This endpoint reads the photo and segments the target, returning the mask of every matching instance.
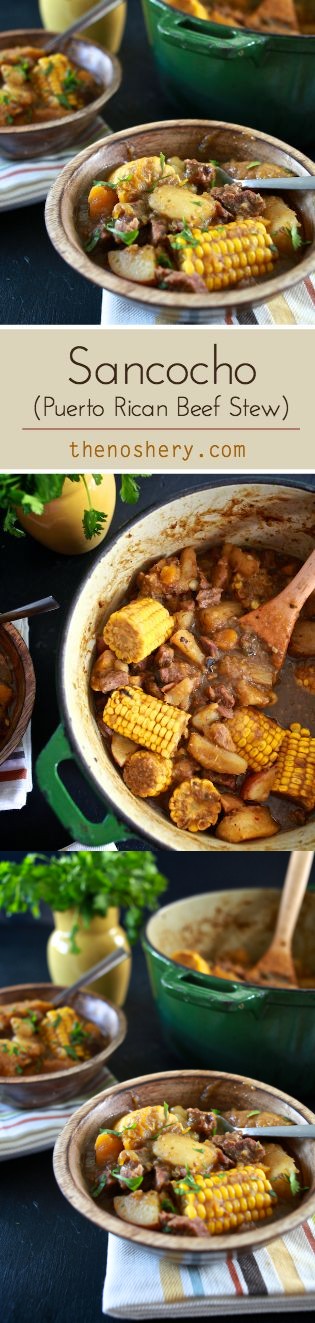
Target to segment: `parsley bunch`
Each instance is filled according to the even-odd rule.
[[[46,504],[61,497],[66,476],[72,482],[78,483],[81,479],[85,488],[87,502],[83,517],[83,526],[86,539],[90,540],[101,532],[107,517],[106,513],[96,510],[93,506],[85,474],[53,474],[49,473],[27,474],[9,474],[1,473],[0,478],[0,510],[4,511],[3,530],[18,538],[26,536],[18,523],[18,508],[22,509],[25,515],[33,514],[39,516],[43,515]],[[120,481],[120,496],[124,503],[136,503],[139,497],[140,489],[137,477],[150,476],[145,474],[134,475],[123,474]],[[93,474],[96,485],[100,486],[104,477],[98,473]]]
[[[158,871],[153,854],[149,851],[135,851],[96,853],[89,851],[81,851],[49,858],[40,854],[27,854],[20,862],[0,861],[0,906],[7,915],[30,912],[37,918],[40,914],[40,903],[44,902],[53,910],[61,912],[72,909],[75,913],[71,937],[71,953],[77,953],[76,937],[79,917],[87,929],[94,916],[106,916],[108,909],[113,906],[125,910],[124,921],[129,940],[134,943],[138,936],[145,910],[153,911],[157,908],[159,897],[167,888],[167,879]]]

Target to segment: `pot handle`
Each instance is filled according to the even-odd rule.
[[[62,725],[60,724],[37,759],[36,770],[38,784],[44,796],[52,809],[68,832],[73,841],[77,841],[82,845],[99,846],[129,839],[132,834],[130,829],[120,823],[112,814],[108,813],[101,822],[95,823],[89,821],[80,809],[65,786],[59,774],[59,765],[66,761],[76,761]]]
[[[206,33],[204,21],[192,18],[186,19],[170,10],[170,14],[162,18],[158,25],[158,33],[162,40],[169,44],[185,47],[194,53],[207,54],[211,49],[211,54],[231,58],[240,56],[251,48],[253,52],[259,47],[259,51],[268,44],[268,39],[265,35],[230,29],[220,36],[216,36],[218,25],[208,23]]]
[[[207,984],[201,980],[205,977],[187,970],[186,972],[179,968],[169,968],[162,976],[161,983],[164,990],[168,992],[171,997],[183,1002],[189,1002],[204,1009],[212,1008],[223,1013],[237,1011],[243,1009],[245,1003],[253,1002],[252,1010],[257,1002],[261,1010],[261,1003],[266,999],[266,993],[264,989],[242,987],[230,985],[225,988],[224,992],[213,987],[207,975]]]

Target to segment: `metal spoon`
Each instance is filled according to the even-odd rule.
[[[59,604],[53,596],[49,596],[21,607],[17,607],[6,612],[0,614],[0,624],[8,623],[18,619],[29,618],[44,613],[54,611],[59,609]]]
[[[225,184],[236,185],[242,188],[254,190],[258,190],[259,192],[280,190],[281,192],[286,191],[315,191],[315,176],[308,175],[296,177],[284,177],[280,176],[275,178],[256,178],[248,177],[241,179],[235,177],[221,167],[216,167],[216,186]]]
[[[105,14],[109,13],[117,7],[121,0],[99,0],[99,3],[96,4],[72,23],[67,29],[55,36],[45,44],[44,54],[51,54],[55,51],[62,51],[72,37],[78,32],[82,31],[96,21],[102,18]]]
[[[220,1127],[217,1133],[230,1133],[247,1137],[251,1137],[259,1139],[263,1138],[271,1141],[275,1138],[289,1138],[300,1139],[315,1138],[315,1123],[310,1123],[294,1124],[264,1127],[236,1127],[218,1113],[216,1120]]]
[[[57,1007],[63,1004],[68,1004],[73,994],[82,988],[93,982],[100,976],[109,972],[126,959],[130,959],[130,953],[122,949],[114,952],[104,958],[95,965],[83,972],[76,982],[64,989],[53,998],[50,1003],[53,1007]]]

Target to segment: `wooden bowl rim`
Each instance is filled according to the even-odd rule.
[[[1,136],[9,137],[17,135],[33,135],[40,131],[42,134],[49,130],[60,128],[66,124],[71,125],[87,116],[87,112],[91,111],[91,118],[96,117],[98,112],[107,100],[116,93],[121,83],[122,77],[122,66],[117,56],[101,47],[98,43],[83,37],[74,37],[70,40],[94,48],[102,56],[106,55],[112,66],[112,80],[107,87],[103,86],[103,90],[97,97],[80,109],[59,119],[48,120],[43,123],[39,123],[10,126],[1,126],[0,132]],[[24,38],[33,38],[44,33],[48,39],[59,34],[40,28],[14,29],[7,32],[0,32],[0,52],[2,37],[7,37],[9,46],[9,39],[17,37]],[[14,46],[21,43],[13,41]]]
[[[24,1089],[26,1085],[40,1087],[41,1083],[57,1082],[69,1079],[69,1075],[73,1078],[84,1069],[88,1074],[96,1065],[100,1066],[120,1045],[126,1036],[128,1026],[126,1017],[122,1009],[107,999],[89,991],[88,996],[94,998],[95,1001],[105,1004],[116,1013],[118,1022],[116,1034],[107,1046],[86,1061],[82,1061],[69,1069],[57,1071],[52,1074],[50,1072],[32,1075],[15,1077],[0,1076],[0,1088],[16,1086],[18,1090],[22,1084]],[[9,986],[0,988],[0,1006],[7,1004],[2,1002],[3,994],[8,993],[18,994],[29,988],[34,988],[34,993],[36,997],[36,989],[52,989],[56,992],[68,990],[62,986],[44,982]],[[22,1000],[29,999],[30,994],[26,997],[15,998]],[[83,993],[86,991],[83,987],[79,992]]]
[[[46,225],[51,242],[65,261],[82,275],[109,292],[143,304],[189,311],[219,309],[257,304],[267,301],[274,296],[292,288],[314,271],[315,253],[307,254],[291,270],[246,288],[236,287],[229,291],[203,294],[176,294],[163,291],[115,276],[112,272],[95,265],[83,248],[76,247],[71,239],[66,235],[61,214],[61,208],[64,195],[69,193],[72,179],[95,152],[136,135],[147,135],[150,131],[195,127],[199,126],[202,133],[211,130],[223,130],[252,136],[253,142],[264,142],[289,154],[297,165],[303,167],[296,173],[315,175],[315,162],[282,140],[244,125],[217,120],[186,118],[185,119],[150,122],[111,134],[84,149],[65,166],[48,193],[45,210]]]
[[[24,639],[14,625],[9,622],[0,626],[0,645],[1,643],[1,633],[7,631],[9,634],[23,670],[25,683],[25,694],[22,708],[17,723],[9,737],[7,742],[0,751],[0,765],[4,762],[17,747],[24,735],[32,715],[36,693],[36,680],[34,668],[30,652]]]
[[[164,1071],[133,1078],[122,1082],[90,1099],[70,1117],[58,1138],[53,1152],[53,1164],[55,1176],[60,1189],[71,1204],[90,1220],[107,1231],[123,1239],[163,1253],[169,1257],[181,1251],[198,1256],[222,1253],[228,1251],[238,1251],[258,1247],[293,1230],[315,1212],[315,1189],[290,1213],[271,1223],[266,1223],[250,1231],[216,1236],[206,1244],[205,1239],[173,1235],[170,1240],[162,1233],[148,1231],[123,1222],[103,1209],[99,1209],[84,1186],[84,1178],[82,1174],[82,1186],[70,1170],[69,1158],[75,1134],[88,1115],[111,1098],[149,1082],[178,1080],[185,1078],[201,1078],[206,1081],[217,1080],[226,1080],[262,1089],[275,1099],[279,1098],[295,1110],[308,1122],[314,1123],[315,1115],[305,1105],[276,1087],[255,1079],[229,1072],[186,1069],[173,1071]]]

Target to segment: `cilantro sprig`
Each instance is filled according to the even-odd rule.
[[[167,879],[158,871],[153,854],[149,851],[126,851],[94,854],[91,850],[49,857],[39,854],[28,854],[20,861],[0,860],[0,884],[1,908],[7,915],[31,912],[36,919],[40,916],[40,902],[46,903],[51,909],[64,912],[71,908],[74,912],[71,946],[73,954],[79,950],[76,939],[79,916],[86,929],[95,915],[106,916],[109,908],[115,906],[124,910],[124,923],[129,939],[132,943],[136,942],[146,909],[153,912],[157,908],[160,895],[167,888]]]
[[[19,538],[26,536],[24,532],[19,526],[17,512],[20,507],[25,515],[32,514],[40,516],[44,513],[45,507],[48,503],[61,497],[66,477],[72,482],[83,482],[86,496],[86,507],[83,517],[83,526],[86,539],[89,540],[101,532],[107,517],[107,513],[94,509],[89,485],[84,474],[10,474],[0,473],[0,509],[3,513],[3,531]],[[135,504],[139,498],[140,490],[139,479],[151,476],[148,474],[141,473],[137,475],[124,474],[120,478],[120,495],[123,503]],[[101,473],[92,474],[96,486],[100,486],[103,480]]]

